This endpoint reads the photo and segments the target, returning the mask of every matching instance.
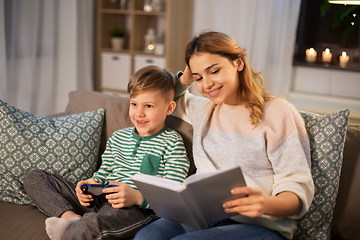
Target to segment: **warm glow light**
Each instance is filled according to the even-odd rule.
[[[153,44],[149,44],[148,47],[149,50],[153,50],[154,49],[154,45]]]
[[[330,53],[330,49],[328,48],[326,48],[325,51],[322,52],[322,59],[324,63],[330,63],[332,58],[332,54]]]
[[[327,2],[335,4],[343,4],[347,5],[345,4],[352,5],[360,5],[360,0],[330,0]]]
[[[343,51],[341,57],[340,55],[339,60],[340,66],[344,68],[348,64],[349,60],[349,55],[348,57],[345,51]]]
[[[312,63],[316,61],[317,52],[313,49],[315,48],[309,48],[311,49],[307,49],[306,52],[306,61],[310,63]]]

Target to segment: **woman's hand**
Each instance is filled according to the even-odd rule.
[[[91,201],[93,201],[94,200],[92,196],[88,194],[83,194],[83,190],[82,192],[81,187],[84,184],[97,184],[97,183],[94,178],[89,178],[91,179],[83,180],[78,182],[76,188],[75,187],[76,194],[81,205],[84,206],[89,206]]]
[[[110,181],[111,186],[112,185],[116,185],[116,187],[111,187],[104,189],[103,193],[107,193],[106,198],[113,208],[120,208],[129,207],[135,205],[141,205],[143,201],[143,197],[140,191],[136,190],[129,185],[125,183]]]
[[[186,86],[189,85],[191,85],[194,81],[190,68],[187,65],[183,73],[183,74],[179,79],[182,84]]]
[[[258,217],[264,214],[280,217],[287,216],[295,213],[299,206],[300,201],[297,195],[292,192],[287,191],[281,193],[276,196],[270,196],[265,194],[259,189],[247,187],[239,187],[234,189],[230,192],[235,195],[241,194],[247,196],[226,202],[223,206],[226,213],[236,212],[242,215],[250,217]]]
[[[261,190],[253,188],[247,187],[240,187],[232,189],[231,193],[236,195],[240,194],[248,196],[239,198],[227,202],[223,205],[225,212],[229,213],[236,212],[242,215],[252,217],[256,217],[260,216],[265,213],[266,203],[266,196]]]

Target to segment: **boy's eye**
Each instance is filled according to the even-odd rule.
[[[130,103],[131,106],[136,106],[138,104],[134,103]]]
[[[152,105],[148,104],[147,103],[146,107],[149,108],[154,107]]]

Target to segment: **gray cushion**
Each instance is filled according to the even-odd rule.
[[[334,113],[325,115],[321,115],[305,112],[300,112],[305,122],[306,129],[310,140],[311,156],[311,170],[314,181],[315,189],[314,198],[309,210],[302,218],[298,220],[298,229],[295,235],[294,239],[321,239],[323,240],[330,239],[330,228],[338,190],[340,174],[342,163],[343,151],[346,133],[349,114],[350,110],[344,110]]]
[[[74,182],[91,177],[96,167],[98,159],[100,139],[103,123],[104,109],[51,119],[35,115],[18,109],[0,100],[0,200],[18,204],[31,204],[32,202],[25,192],[22,185],[24,177],[29,170],[34,169],[41,169],[63,178],[69,181]]]

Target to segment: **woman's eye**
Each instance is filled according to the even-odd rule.
[[[211,74],[215,74],[219,72],[219,68],[218,70],[213,71]]]
[[[195,81],[199,81],[203,79],[202,77],[198,78],[195,78]]]

